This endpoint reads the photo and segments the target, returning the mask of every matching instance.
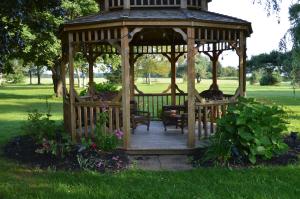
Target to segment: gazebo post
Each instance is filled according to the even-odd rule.
[[[240,44],[238,49],[239,63],[239,86],[240,94],[241,96],[245,96],[246,79],[245,76],[246,54],[246,39],[244,31],[240,31]]]
[[[176,105],[176,60],[175,49],[175,45],[172,45],[171,48],[171,55],[170,59],[171,67],[171,101],[172,105]]]
[[[130,97],[132,101],[134,98],[134,82],[135,78],[134,71],[134,66],[135,62],[133,50],[133,46],[130,46],[129,65],[130,63],[130,96],[132,97]]]
[[[69,54],[68,59],[69,57],[69,84],[70,106],[70,128],[73,142],[74,141],[76,140],[76,134],[75,115],[75,105],[74,86],[74,56],[73,58],[74,51],[72,43],[73,39],[73,33],[69,33],[68,36]]]
[[[188,113],[188,147],[192,149],[195,145],[195,46],[194,48],[195,42],[195,32],[194,28],[188,26],[187,31],[187,40],[187,68],[188,84]]]
[[[91,51],[89,54],[89,58],[88,62],[89,66],[89,84],[88,82],[89,88],[89,94],[92,95],[95,93],[95,89],[94,74],[93,68],[94,64],[94,60],[92,56]]]
[[[127,27],[122,27],[121,32],[121,51],[122,71],[122,110],[123,122],[124,142],[124,148],[127,149],[130,147],[130,135],[131,137],[130,128],[130,81],[129,50],[128,29]]]

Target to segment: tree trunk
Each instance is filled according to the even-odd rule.
[[[29,72],[30,84],[31,86],[32,84],[32,72],[30,68]]]
[[[37,84],[40,85],[41,83],[41,71],[40,67],[37,67],[37,80],[38,80]]]
[[[59,59],[51,69],[52,73],[52,77],[54,88],[54,90],[56,97],[62,97],[63,95],[63,83],[61,73],[61,59]]]
[[[76,69],[77,79],[79,89],[81,87],[80,80],[80,71],[77,67]]]
[[[148,76],[149,84],[151,84],[151,74],[149,72]]]

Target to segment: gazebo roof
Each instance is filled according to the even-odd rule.
[[[85,25],[107,23],[119,21],[136,21],[134,20],[143,21],[150,21],[148,20],[157,21],[162,21],[166,20],[171,21],[196,21],[209,23],[222,24],[240,25],[248,27],[248,34],[252,33],[251,23],[247,21],[230,16],[224,15],[217,13],[207,11],[195,10],[183,9],[179,9],[157,8],[155,9],[141,9],[135,10],[137,9],[125,10],[119,10],[107,12],[102,12],[98,14],[81,17],[71,21],[65,22],[65,27],[75,26],[80,25]]]

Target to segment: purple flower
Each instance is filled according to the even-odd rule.
[[[119,158],[119,156],[115,156],[111,158],[113,159],[111,160],[113,160],[117,161]]]
[[[115,133],[116,137],[120,140],[121,140],[124,134],[122,131],[118,130],[116,130]]]

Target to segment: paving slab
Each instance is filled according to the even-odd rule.
[[[159,170],[176,171],[189,170],[193,168],[189,160],[188,156],[184,155],[131,155],[133,156],[129,156],[131,166],[137,168],[137,169],[146,170],[158,171]]]

